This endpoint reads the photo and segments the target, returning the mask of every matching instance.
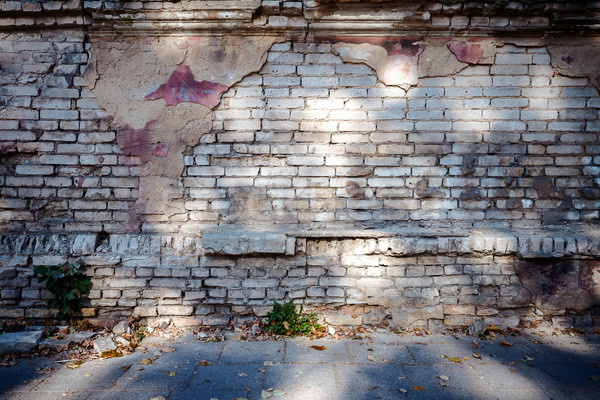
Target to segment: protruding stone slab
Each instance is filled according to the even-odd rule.
[[[285,234],[241,231],[237,231],[227,230],[229,231],[208,232],[203,235],[202,240],[205,250],[207,254],[241,255],[246,254],[285,254],[288,238]]]
[[[21,352],[26,352],[38,345],[42,335],[42,331],[36,331],[32,332],[12,332],[0,334],[0,355],[5,354]]]

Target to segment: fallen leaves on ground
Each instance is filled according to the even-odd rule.
[[[473,353],[472,356],[477,359],[481,359],[481,357],[480,353]]]
[[[207,366],[212,364],[206,360],[202,360],[200,364],[203,366]]]
[[[406,389],[399,388],[398,390],[399,392],[404,394],[408,392]]]
[[[512,347],[513,345],[513,344],[507,341],[503,340],[500,343],[501,347],[502,346]]]
[[[108,350],[110,351],[105,351],[101,353],[101,357],[106,359],[110,358],[121,357],[123,356],[123,353],[117,350]]]
[[[321,351],[325,350],[326,348],[325,346],[311,345],[310,347],[316,350]]]
[[[121,370],[126,371],[130,369],[131,367],[131,365],[127,365],[125,366],[121,366]]]
[[[414,389],[416,391],[423,391],[423,387],[421,386],[415,386]]]
[[[144,358],[140,361],[140,364],[144,365],[148,365],[152,364],[152,361],[150,359]]]
[[[168,373],[168,377],[172,377],[176,376],[176,372],[174,371],[164,371]]]
[[[170,353],[175,351],[176,349],[173,347],[172,347],[168,346],[170,347],[165,347],[160,350],[164,353]]]
[[[462,360],[458,357],[448,357],[448,360],[455,363],[462,363]]]
[[[441,375],[437,377],[440,379],[446,381],[450,379],[448,376],[444,375]]]
[[[273,366],[274,364],[274,362],[270,360],[266,361],[262,364],[265,366]]]

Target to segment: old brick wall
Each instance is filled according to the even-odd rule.
[[[3,2],[0,11],[0,295],[0,318],[40,318],[55,315],[44,308],[48,295],[34,277],[32,267],[82,259],[94,281],[85,312],[92,316],[177,316],[208,324],[223,324],[263,315],[273,301],[291,299],[315,308],[331,323],[348,325],[389,321],[396,325],[462,325],[478,320],[515,325],[520,321],[552,317],[556,323],[592,323],[600,300],[600,239],[597,228],[600,209],[599,76],[600,47],[593,27],[598,18],[598,4],[573,5],[569,2],[371,2],[249,1],[97,1]],[[582,301],[564,303],[570,293]]]

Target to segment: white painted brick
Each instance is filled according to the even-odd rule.
[[[470,122],[464,121],[456,121],[452,123],[453,125],[453,129],[455,130],[470,131],[476,131],[489,130],[489,122],[478,122],[468,121]]]
[[[533,61],[533,54],[524,54],[502,53],[498,53],[496,55],[495,64],[531,64]]]
[[[340,99],[359,98],[366,97],[367,89],[361,88],[345,88],[343,89],[338,89],[330,90],[330,99]]]
[[[291,95],[293,97],[329,97],[329,88],[292,88]]]
[[[302,86],[306,87],[329,88],[334,88],[338,87],[338,78],[334,76],[333,77],[302,77]]]
[[[480,120],[482,117],[482,110],[467,110],[462,108],[454,110],[448,109],[444,112],[445,119],[460,120]]]
[[[15,165],[15,172],[20,175],[52,175],[54,172],[54,167],[50,165]]]
[[[440,97],[444,95],[444,88],[438,87],[414,87],[409,89],[407,93],[407,97],[411,98],[430,97]]]
[[[311,131],[332,132],[336,132],[338,127],[338,122],[334,121],[314,122],[316,121],[302,121],[300,124],[300,131]]]
[[[519,110],[483,110],[483,118],[492,120],[496,119],[501,120],[514,120],[519,119]]]
[[[558,112],[555,110],[521,110],[521,119],[526,120],[549,120],[558,118]]]
[[[471,87],[475,86],[486,87],[491,86],[492,82],[492,78],[488,76],[457,76],[455,79],[456,86],[462,86]]]
[[[304,99],[276,98],[269,98],[268,101],[268,107],[276,109],[289,109],[300,108],[304,107]]]
[[[482,96],[483,92],[483,89],[479,87],[445,87],[445,93],[446,97],[461,98],[470,98],[475,97]]]
[[[297,71],[298,75],[303,76],[330,76],[335,75],[335,67],[332,65],[301,65],[297,67]]]
[[[257,130],[261,129],[261,120],[229,120],[224,122],[224,126],[226,130],[239,131],[248,131]]]
[[[530,84],[530,80],[529,76],[525,76],[521,75],[522,76],[495,76],[491,79],[493,79],[493,86],[498,86],[502,87],[507,86],[526,86]]]
[[[359,132],[371,132],[376,130],[376,125],[374,122],[362,121],[354,121],[350,122],[340,122],[338,129],[341,132],[350,132],[354,131]]]

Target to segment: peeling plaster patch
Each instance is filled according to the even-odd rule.
[[[127,124],[120,128],[118,132],[119,136],[121,136],[125,139],[121,142],[121,147],[125,155],[130,156],[142,156],[144,149],[148,144],[148,139],[150,135],[150,129],[158,121],[154,120],[148,122],[142,129],[135,129]]]
[[[447,44],[448,48],[455,54],[458,60],[472,64],[475,64],[479,62],[483,55],[483,50],[480,45],[472,44],[462,41],[452,41]]]
[[[181,179],[184,168],[183,154],[190,147],[198,144],[203,134],[211,132],[213,116],[211,108],[219,103],[222,92],[249,74],[260,70],[266,61],[268,51],[274,43],[285,39],[274,37],[240,37],[226,36],[217,38],[199,37],[182,39],[173,37],[143,38],[128,45],[127,40],[118,38],[108,42],[100,39],[91,38],[91,51],[95,60],[90,60],[84,76],[100,105],[112,118],[111,127],[117,131],[117,142],[126,155],[119,158],[127,166],[129,158],[140,157],[136,173],[139,178],[138,198],[134,206],[130,208],[130,216],[125,228],[131,231],[139,231],[142,224],[158,219],[185,222],[187,217],[184,201],[185,193]],[[150,95],[143,93],[156,83],[168,81]],[[211,82],[195,82],[194,76],[203,77]],[[148,101],[147,96],[151,98],[165,98],[165,102],[159,101]]]
[[[327,41],[333,43],[333,51],[337,54],[346,62],[363,62],[375,70],[380,80],[387,85],[415,85],[418,81],[418,57],[424,49],[421,38],[401,38],[367,37],[356,38],[352,37],[315,38],[315,41]]]
[[[85,181],[86,177],[79,177],[77,181],[77,185],[80,189],[82,187]]]
[[[220,101],[220,96],[228,87],[219,83],[211,82],[204,80],[199,82],[195,80],[189,66],[187,65],[180,65],[177,69],[169,78],[166,84],[161,84],[156,91],[145,96],[147,100],[155,100],[160,98],[164,98],[167,106],[176,105],[185,101],[205,105],[210,108],[215,107]]]
[[[102,37],[99,39],[105,42],[112,42],[117,38],[115,37]]]
[[[576,43],[570,43],[548,44],[547,47],[551,57],[551,64],[557,72],[563,75],[573,77],[585,77],[589,78],[591,84],[600,89],[600,70],[597,65],[600,65],[600,43],[597,43],[595,39],[589,39],[579,38]]]
[[[154,146],[152,153],[152,154],[157,157],[166,157],[169,149],[169,144],[167,143],[159,143]]]

